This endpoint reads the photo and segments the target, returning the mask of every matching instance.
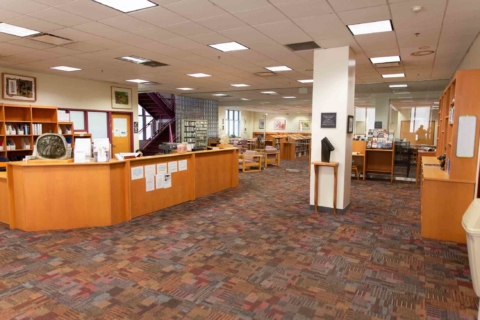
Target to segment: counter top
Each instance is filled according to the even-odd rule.
[[[0,179],[5,179],[6,181],[7,177],[7,173],[5,172],[0,172]]]
[[[440,181],[450,182],[469,183],[475,183],[475,180],[452,180],[446,172],[440,168],[440,161],[435,157],[430,157],[422,156],[422,163],[423,177],[425,180]]]

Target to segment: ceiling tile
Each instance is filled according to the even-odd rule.
[[[134,33],[146,38],[157,41],[159,41],[171,39],[181,37],[181,36],[175,33],[159,28],[155,27],[155,28],[148,29],[135,32]]]
[[[393,49],[398,49],[396,37],[394,32],[385,32],[381,33],[371,34],[355,36],[355,39],[364,51],[377,51]]]
[[[74,43],[62,46],[63,47],[80,51],[85,52],[94,52],[104,50],[104,48],[97,46],[84,42],[77,42],[75,43]]]
[[[44,49],[53,47],[55,46],[47,43],[36,41],[30,39],[24,38],[16,39],[18,40],[10,41],[9,43],[17,45],[35,49]]]
[[[44,10],[31,14],[32,17],[60,25],[69,27],[90,22],[90,20],[64,11],[59,10],[55,8],[50,8],[45,10]]]
[[[325,49],[342,47],[346,46],[350,46],[354,51],[354,52],[358,54],[362,51],[360,47],[353,37],[351,35],[344,38],[326,39],[315,39],[315,41],[320,47]]]
[[[441,25],[446,7],[446,0],[413,0],[411,1],[403,2],[392,4],[390,6],[392,13],[392,19],[395,30],[414,29],[413,33],[418,32],[422,32],[422,29],[430,29],[439,27]],[[418,13],[415,13],[411,10],[412,6],[421,6],[425,9]]]
[[[35,0],[36,2],[49,6],[57,6],[68,3],[76,1],[77,0]]]
[[[77,42],[80,41],[84,41],[91,40],[99,38],[98,36],[91,34],[78,30],[70,28],[63,28],[65,29],[55,30],[52,34],[62,37],[70,39]]]
[[[212,31],[194,22],[190,21],[191,22],[186,22],[174,25],[166,26],[164,28],[174,33],[184,36],[194,36],[196,35],[209,33]]]
[[[388,5],[377,6],[347,11],[338,13],[338,15],[345,25],[364,23],[391,19],[390,11]]]
[[[9,23],[18,26],[38,31],[45,32],[49,32],[60,29],[64,28],[63,26],[42,20],[34,18],[34,17],[24,15],[24,16],[10,20],[6,21]]]
[[[19,54],[27,52],[32,51],[31,49],[23,46],[20,46],[9,43],[0,43],[0,56],[2,57],[9,56],[17,54]]]
[[[139,31],[153,28],[154,26],[148,23],[130,16],[126,15],[123,15],[100,20],[97,22],[119,29],[129,32],[133,33],[137,33]]]
[[[140,48],[142,48],[155,52],[160,53],[171,56],[178,57],[182,57],[191,55],[191,53],[185,50],[170,46],[169,45],[157,42],[149,42],[151,43],[147,43],[139,45]]]
[[[237,12],[251,10],[266,6],[268,6],[271,4],[266,0],[244,0],[240,1],[232,0],[209,0],[213,3],[219,6],[225,10],[232,13]]]
[[[332,13],[334,12],[332,8],[326,0],[282,0],[278,1],[271,1],[274,5],[288,17],[292,19],[301,18]]]
[[[206,0],[184,0],[184,1],[172,3],[172,4],[163,5],[163,7],[191,20],[203,19],[221,15],[225,14],[226,12],[218,6],[217,6]]]
[[[65,11],[81,16],[94,21],[99,20],[105,19],[124,14],[121,12],[116,10],[95,2],[91,0],[77,0],[77,1],[58,6],[55,8]]]
[[[292,20],[309,35],[313,38],[317,40],[328,39],[340,38],[344,38],[348,37],[352,35],[347,28],[343,22],[338,18],[336,14],[328,14],[324,15],[301,18]]]
[[[251,27],[244,27],[242,28],[227,30],[219,32],[227,37],[248,47],[254,44],[268,42],[272,40],[265,35],[259,31]]]
[[[197,42],[201,43],[205,45],[217,44],[220,43],[231,42],[232,40],[218,33],[213,32],[211,33],[204,34],[188,37],[191,39]],[[219,54],[222,51],[218,51]]]
[[[49,7],[35,1],[27,0],[3,0],[1,1],[0,2],[0,9],[4,9],[18,13],[24,14],[28,14],[47,9]]]
[[[57,53],[63,55],[61,56],[65,56],[81,54],[83,52],[76,50],[67,48],[59,46],[57,47],[46,49],[44,51]]]
[[[147,10],[142,10],[134,12],[127,14],[141,20],[147,22],[156,26],[161,27],[177,24],[190,21],[188,19],[166,9],[161,7],[154,7]]]
[[[238,12],[234,14],[237,17],[250,25],[256,25],[288,20],[288,18],[279,10],[272,6],[267,6],[255,9],[246,11]]]
[[[16,18],[21,16],[22,14],[16,12],[3,9],[0,9],[0,21],[4,21]]]
[[[311,37],[289,20],[283,21],[265,24],[255,26],[255,28],[263,33],[269,37],[282,44],[287,44],[301,42],[305,42],[312,41]]]
[[[226,14],[224,15],[218,16],[206,19],[196,20],[195,22],[201,25],[214,31],[220,31],[239,28],[247,26],[244,22],[234,16],[230,14]]]
[[[329,0],[330,5],[331,5],[336,12],[339,12],[352,10],[369,7],[377,6],[381,5],[385,5],[387,4],[387,0]]]

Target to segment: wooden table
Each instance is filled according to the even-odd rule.
[[[358,165],[356,161],[356,159],[360,158],[361,164],[362,162],[361,168],[362,166],[362,176],[364,181],[366,178],[366,160],[365,154],[363,154],[357,153],[359,154],[352,153],[352,158],[355,158],[354,162],[357,166],[358,168]]]
[[[315,212],[318,212],[318,192],[319,172],[319,168],[323,166],[324,167],[332,167],[334,170],[334,189],[333,206],[335,216],[336,214],[336,209],[337,187],[337,183],[338,169],[339,163],[337,162],[324,162],[319,161],[315,162],[311,162],[314,166],[315,181],[314,196],[314,200]]]
[[[425,151],[419,150],[417,151],[416,170],[416,186],[418,186],[418,182],[419,182],[422,157],[426,156],[429,157],[435,157],[436,153],[435,151]]]

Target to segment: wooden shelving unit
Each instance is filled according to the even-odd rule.
[[[71,140],[72,148],[74,144],[73,123],[59,123],[57,107],[50,106],[25,105],[5,103],[0,105],[0,140],[3,148],[0,152],[0,156],[9,158],[16,157],[23,157],[32,154],[36,141],[41,134],[48,133],[60,133]],[[20,127],[24,129],[24,134],[7,134],[7,126],[11,125],[16,129]],[[7,141],[12,141],[15,145],[15,149],[7,150]],[[62,127],[71,126],[71,133],[62,133]],[[22,148],[22,139],[28,142],[29,148]],[[38,132],[34,131],[34,129],[38,129]]]
[[[438,159],[425,157],[421,183],[421,204],[422,226],[421,233],[423,237],[450,241],[465,242],[465,233],[461,224],[463,214],[475,197],[475,186],[477,182],[476,174],[478,161],[478,146],[480,131],[479,121],[480,117],[480,109],[478,105],[480,98],[480,70],[459,70],[442,95],[439,104],[439,111],[437,156],[445,154],[450,164],[450,172],[442,171],[439,166],[431,167],[425,167],[425,163],[438,165]],[[458,122],[460,116],[477,116],[474,156],[470,158],[456,157]],[[449,122],[451,109],[454,108],[453,121]]]
[[[298,134],[289,135],[286,142],[283,142],[280,151],[281,159],[288,160],[293,160],[297,158],[310,156],[311,145],[310,147],[311,137],[309,136],[305,136]]]

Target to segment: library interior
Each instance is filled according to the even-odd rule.
[[[0,0],[0,67],[2,90],[0,100],[0,319],[431,319],[479,319],[480,275],[480,0]]]

